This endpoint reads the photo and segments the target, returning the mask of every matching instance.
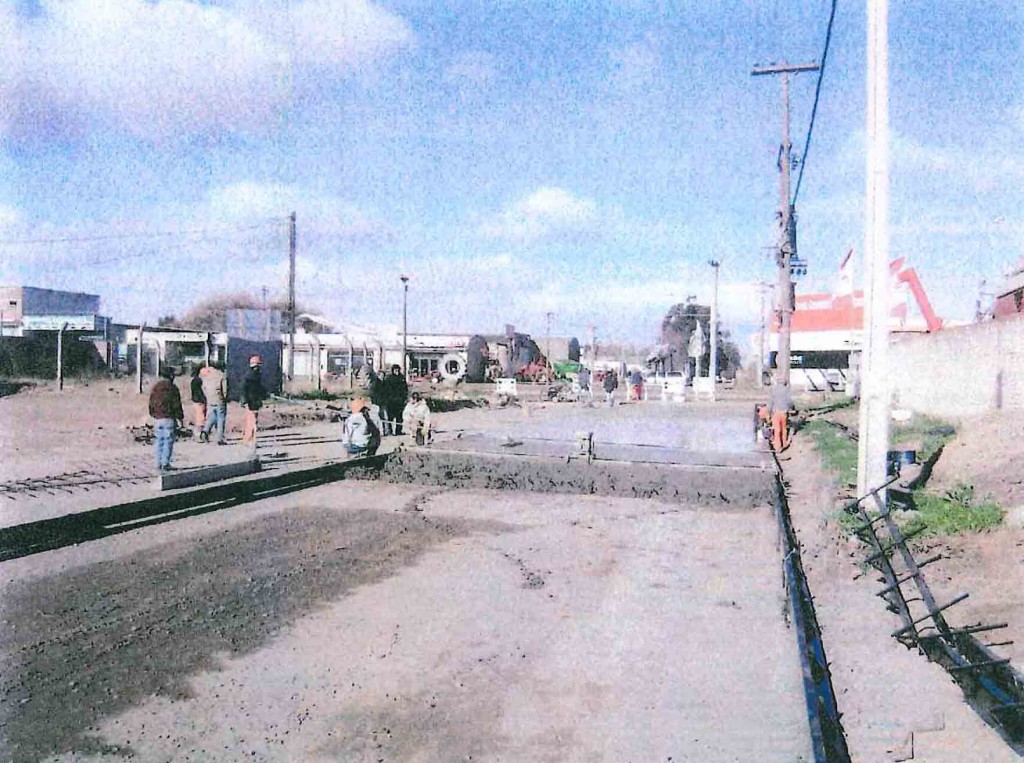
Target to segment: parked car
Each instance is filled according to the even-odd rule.
[[[668,372],[654,375],[651,379],[649,383],[661,386],[663,396],[684,396],[687,379],[683,372]]]

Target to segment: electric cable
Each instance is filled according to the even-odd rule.
[[[256,230],[275,224],[287,222],[288,218],[273,218],[254,225],[219,228],[191,229],[130,233],[106,234],[88,236],[75,236],[29,239],[0,239],[0,246],[9,246],[39,244],[74,243],[118,240],[156,238],[240,232]]]
[[[826,31],[824,46],[819,69],[814,98],[807,134],[800,162],[800,169],[791,203],[795,205],[800,191],[806,163],[806,159],[811,143],[817,110],[818,108],[823,78],[825,73],[827,60],[837,7],[838,0],[832,0],[830,14]]]

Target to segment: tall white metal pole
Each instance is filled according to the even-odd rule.
[[[402,364],[403,374],[408,380],[408,355],[407,332],[407,301],[409,276],[401,275],[400,279],[403,285],[403,329],[402,327],[403,336],[402,349],[403,355]]]
[[[717,333],[718,321],[717,317],[718,303],[718,287],[720,263],[716,260],[708,261],[714,272],[714,280],[709,330],[710,338],[710,356],[709,360],[710,396],[711,402],[715,401],[717,371]]]
[[[864,315],[861,402],[859,421],[858,467],[858,494],[863,495],[886,481],[890,406],[888,378],[889,320],[889,243],[888,220],[889,191],[888,56],[888,0],[867,0],[867,143],[864,268]]]

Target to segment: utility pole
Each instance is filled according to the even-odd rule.
[[[403,360],[402,364],[403,368],[403,374],[408,380],[408,363],[407,340],[407,301],[409,276],[401,274],[400,279],[403,284]]]
[[[888,35],[888,0],[867,0],[867,151],[865,207],[864,284],[864,323],[862,344],[861,397],[858,446],[858,495],[862,496],[881,487],[886,482],[890,408],[888,376],[889,324],[889,285],[890,281],[888,216],[889,196]],[[885,491],[876,494],[881,506],[885,505]]]
[[[63,361],[64,355],[63,350],[64,334],[68,327],[68,323],[64,322],[58,331],[57,340],[57,370],[58,390],[63,392],[64,384],[64,365]]]
[[[773,285],[762,280],[757,282],[760,294],[760,313],[759,351],[757,362],[757,387],[761,390],[764,386],[763,380],[764,374],[764,364],[766,353],[766,333],[767,329],[766,310],[766,295]]]
[[[778,272],[779,323],[776,381],[784,381],[788,387],[790,376],[790,333],[792,314],[794,310],[794,298],[791,269],[791,261],[796,249],[795,211],[791,201],[791,188],[790,175],[792,167],[792,147],[790,137],[790,110],[789,75],[803,72],[816,71],[820,68],[817,63],[791,64],[783,63],[764,66],[755,66],[751,76],[774,75],[779,74],[782,78],[782,141],[779,154],[780,194],[779,206],[780,236],[779,252],[777,256]]]
[[[708,262],[714,271],[714,281],[709,328],[710,338],[710,348],[709,371],[711,395],[711,402],[715,401],[717,370],[717,325],[718,291],[720,262],[713,259]]]
[[[546,345],[546,356],[549,364],[552,363],[551,354],[551,324],[553,313],[548,311],[546,314],[546,334],[547,338]]]
[[[147,324],[144,322],[139,326],[138,337],[138,341],[136,358],[137,364],[137,390],[140,395],[143,391],[143,335]]]
[[[595,324],[590,324],[588,327],[590,333],[591,359],[591,371],[594,371],[594,364],[597,358],[596,328]]]
[[[296,317],[296,302],[295,297],[296,275],[296,244],[297,240],[296,221],[296,213],[292,212],[289,217],[289,280],[288,303],[289,355],[287,377],[290,382],[294,376],[294,352]]]

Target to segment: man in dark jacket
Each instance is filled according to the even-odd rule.
[[[383,414],[385,433],[392,433],[396,435],[402,435],[402,416],[408,397],[408,386],[400,366],[396,364],[392,366],[391,373],[382,381]]]
[[[618,379],[616,373],[610,370],[606,374],[603,380],[603,386],[606,396],[606,404],[610,407],[614,406],[614,393],[618,386]]]
[[[177,425],[184,419],[180,394],[174,383],[174,370],[168,367],[161,370],[161,378],[152,388],[149,399],[149,414],[155,421],[154,425],[157,468],[162,471],[170,470]]]
[[[261,372],[261,356],[251,356],[250,361],[250,369],[244,380],[241,395],[240,402],[245,411],[245,419],[242,442],[255,445],[259,411],[262,407],[267,395],[266,391],[262,383]]]
[[[200,439],[202,430],[205,423],[206,415],[206,400],[202,386],[202,380],[200,376],[202,365],[197,365],[194,369],[191,377],[190,388],[191,398],[194,410],[194,419],[193,430],[195,438]]]

